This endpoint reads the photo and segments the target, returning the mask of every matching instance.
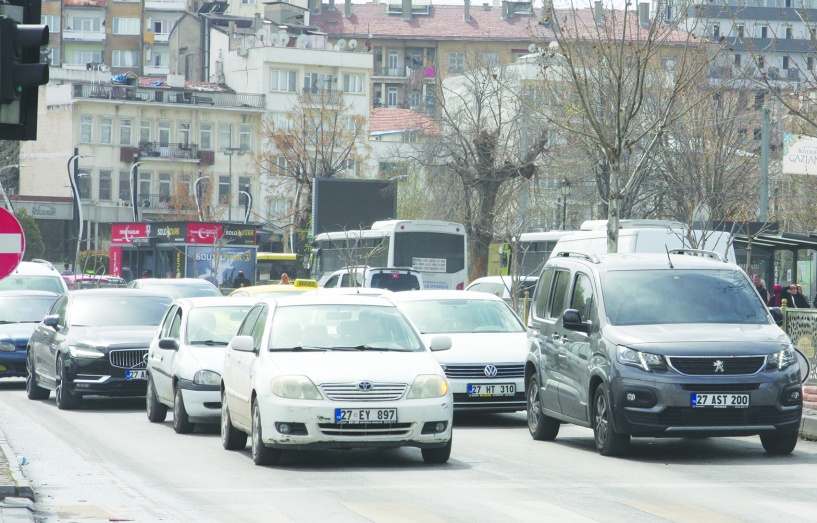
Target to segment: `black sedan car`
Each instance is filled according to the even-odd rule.
[[[31,337],[26,354],[27,381],[26,388],[29,400],[47,399],[51,390],[55,390],[57,406],[61,409],[78,408],[84,395],[118,396],[144,396],[146,392],[146,368],[145,355],[166,310],[172,299],[164,292],[120,288],[71,291],[57,299]]]
[[[24,291],[0,291],[0,378],[7,377],[26,377],[25,361],[28,342],[37,325],[44,317],[60,294],[52,292],[33,290]]]

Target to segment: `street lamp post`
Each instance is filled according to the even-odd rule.
[[[141,164],[141,162],[138,162],[138,155],[134,154],[132,167],[130,169],[130,176],[129,180],[130,184],[131,200],[132,207],[133,213],[133,221],[138,222],[139,220],[137,202],[137,196],[136,192],[137,188],[136,177],[136,171]]]
[[[231,214],[232,216],[232,157],[235,152],[240,151],[240,148],[227,147],[223,151],[224,154],[228,156],[229,161],[228,166],[228,177],[230,185],[230,192],[228,196],[228,222],[232,221]]]
[[[82,209],[79,188],[75,177],[76,173],[72,175],[71,170],[72,163],[80,158],[86,158],[90,155],[80,154],[75,154],[67,161],[67,169],[70,186],[72,190],[72,194],[78,215],[77,240],[74,263],[74,272],[77,273],[79,266],[79,255],[81,247],[83,232],[83,222]]]
[[[1,180],[0,182],[0,193],[1,191],[5,203],[6,209],[13,213],[14,211]],[[19,164],[11,164],[4,166],[0,167],[0,172],[6,169],[13,168],[18,168],[25,167],[25,165]]]
[[[245,214],[243,223],[247,224],[251,213],[252,207],[252,197],[250,193],[250,187],[251,186],[247,185],[244,191],[239,191],[239,195],[244,195],[246,203],[245,206]]]
[[[204,221],[201,210],[200,198],[199,191],[199,183],[203,180],[207,178],[203,176],[196,177],[194,184],[194,196],[197,209],[197,214],[200,221]]]
[[[566,230],[566,216],[567,202],[567,198],[570,194],[571,188],[571,184],[566,178],[562,181],[560,189],[562,197],[562,230]]]

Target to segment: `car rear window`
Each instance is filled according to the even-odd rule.
[[[386,289],[394,292],[412,290],[419,290],[420,286],[418,278],[414,274],[400,273],[374,273],[371,279],[371,287],[374,288]]]

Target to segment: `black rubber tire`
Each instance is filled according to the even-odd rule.
[[[281,450],[268,447],[263,444],[260,414],[260,411],[257,400],[254,400],[252,414],[252,436],[251,441],[252,457],[255,464],[261,466],[279,464],[281,456]]]
[[[175,391],[174,402],[174,406],[173,415],[174,413],[173,425],[175,432],[179,434],[184,434],[191,433],[195,427],[194,423],[190,422],[189,417],[184,406],[181,387],[177,386]]]
[[[57,384],[55,394],[57,407],[61,410],[71,410],[79,408],[82,402],[82,395],[76,395],[67,390],[64,384],[67,382],[66,369],[62,356],[59,356],[57,360]]]
[[[148,378],[146,400],[146,412],[148,420],[153,423],[160,423],[165,421],[166,419],[168,409],[166,405],[162,404],[158,399],[155,391],[155,387],[149,375]]]
[[[224,393],[222,393],[221,426],[221,437],[222,445],[225,450],[243,450],[246,446],[248,435],[232,426],[232,424]]]
[[[595,444],[598,451],[601,455],[613,457],[622,455],[627,451],[631,435],[619,433],[614,431],[612,421],[612,414],[609,402],[606,385],[602,383],[598,387],[594,395],[593,406],[593,413],[592,418]]]
[[[50,390],[41,387],[37,384],[35,366],[29,349],[26,356],[26,367],[27,371],[26,380],[26,391],[28,399],[33,400],[44,400],[49,398],[50,394]]]
[[[542,405],[540,399],[540,388],[537,375],[533,375],[529,380],[526,392],[527,406],[527,419],[529,431],[534,440],[543,441],[553,441],[557,436],[559,432],[561,424],[558,420],[544,414],[542,409]]]
[[[421,449],[422,456],[424,461],[429,464],[440,464],[445,463],[449,460],[452,448],[453,436],[444,447],[432,448],[425,448]]]
[[[760,435],[761,442],[765,451],[771,455],[787,455],[791,453],[796,446],[799,439],[799,431],[791,431],[789,432],[778,432]]]

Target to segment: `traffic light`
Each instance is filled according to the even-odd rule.
[[[37,131],[37,110],[39,86],[47,83],[49,78],[48,65],[41,63],[40,48],[48,44],[49,35],[47,26],[40,24],[40,0],[11,0],[0,5],[0,139],[11,140],[35,140]]]

